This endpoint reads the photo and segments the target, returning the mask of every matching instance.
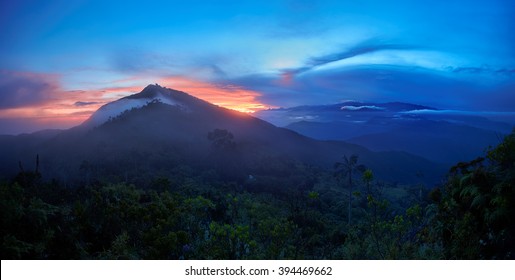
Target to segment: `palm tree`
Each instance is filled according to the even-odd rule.
[[[354,154],[348,157],[344,154],[342,162],[336,162],[334,166],[335,172],[335,176],[338,178],[348,178],[348,194],[349,198],[348,211],[348,223],[350,226],[351,222],[352,196],[352,188],[353,184],[352,180],[353,178],[353,174],[357,172],[364,172],[366,168],[364,165],[358,165],[358,156]]]

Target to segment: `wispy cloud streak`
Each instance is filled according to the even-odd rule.
[[[389,43],[385,43],[378,39],[370,39],[354,46],[343,51],[329,54],[323,56],[313,57],[306,62],[304,66],[298,68],[292,69],[286,69],[283,74],[290,75],[295,75],[312,70],[312,69],[331,63],[351,58],[358,56],[386,50],[406,50],[421,49],[412,45]]]

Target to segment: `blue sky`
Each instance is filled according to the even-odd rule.
[[[515,111],[515,3],[509,0],[385,1],[73,1],[22,1],[0,1],[0,128],[7,131],[8,124],[17,123],[17,127],[69,126],[81,121],[103,103],[138,91],[147,84],[157,82],[166,86],[185,90],[213,102],[238,109],[238,102],[247,102],[249,111],[270,107],[336,103],[343,100],[411,102],[448,109],[492,111]]]

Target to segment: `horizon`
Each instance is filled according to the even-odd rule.
[[[174,1],[158,2],[144,6],[137,2],[118,2],[80,1],[72,3],[65,1],[42,2],[30,1],[1,2],[0,23],[8,28],[0,36],[3,43],[0,47],[0,134],[19,134],[51,128],[68,128],[80,124],[102,105],[138,92],[147,84],[157,83],[169,88],[179,90],[220,106],[250,113],[269,108],[286,108],[304,105],[338,104],[343,100],[380,103],[403,102],[450,110],[491,115],[497,112],[513,113],[515,108],[515,39],[512,31],[515,21],[515,10],[511,1],[456,1],[452,3],[437,1],[428,6],[399,0],[386,3],[367,1],[356,3],[337,1],[280,1],[272,3],[226,1],[224,6],[215,0],[186,4]]]
[[[318,106],[333,106],[348,103],[384,105],[398,103],[424,107],[425,108],[402,112],[401,114],[409,114],[422,116],[427,115],[435,115],[440,114],[460,116],[470,116],[483,117],[491,120],[504,122],[509,125],[515,125],[515,112],[511,111],[472,111],[445,109],[440,108],[428,107],[421,104],[409,103],[400,101],[378,102],[371,102],[351,100],[343,100],[337,103],[327,104],[313,104],[288,107],[277,107],[261,108],[255,111],[249,111],[248,107],[224,106],[224,103],[210,102],[202,98],[202,94],[196,96],[185,91],[179,90],[187,94],[198,98],[209,103],[228,109],[248,114],[273,124],[280,127],[293,123],[289,122],[283,123],[282,121],[266,118],[259,113],[288,111],[290,109],[305,107],[315,108]],[[3,120],[0,117],[0,128],[5,130],[1,135],[18,135],[29,134],[47,130],[66,130],[80,125],[88,120],[96,111],[96,110],[86,115],[85,114],[83,119],[73,119],[71,124],[57,124],[57,127],[52,123],[48,123],[48,126],[44,126],[38,125],[32,128],[28,127],[24,127],[20,128],[15,126],[9,127],[2,123]],[[129,96],[139,94],[148,86],[156,86],[167,89],[174,90],[178,89],[171,88],[154,83],[155,84],[149,84],[138,91],[108,102],[100,104],[97,110],[101,108],[103,106]],[[85,102],[87,104],[77,106],[92,105]],[[352,109],[348,109],[350,112],[355,111]],[[348,107],[355,107],[353,106],[345,106]],[[301,121],[307,121],[303,119]]]

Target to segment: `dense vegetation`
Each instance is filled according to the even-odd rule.
[[[122,175],[114,179],[95,176],[94,167],[84,162],[80,170],[82,181],[75,186],[66,186],[55,180],[43,180],[38,167],[33,171],[21,170],[13,180],[0,183],[1,259],[329,259],[515,259],[515,225],[512,218],[515,214],[515,130],[499,146],[490,149],[484,157],[467,163],[460,163],[451,169],[446,182],[431,190],[422,185],[401,185],[379,182],[374,179],[374,171],[359,165],[359,157],[348,155],[332,170],[322,170],[295,162],[275,160],[269,162],[267,175],[249,175],[243,180],[232,180],[220,157],[232,149],[232,135],[226,131],[218,130],[209,135],[219,168],[198,170],[180,163],[166,173],[155,171],[140,177],[131,173],[132,181]]]

